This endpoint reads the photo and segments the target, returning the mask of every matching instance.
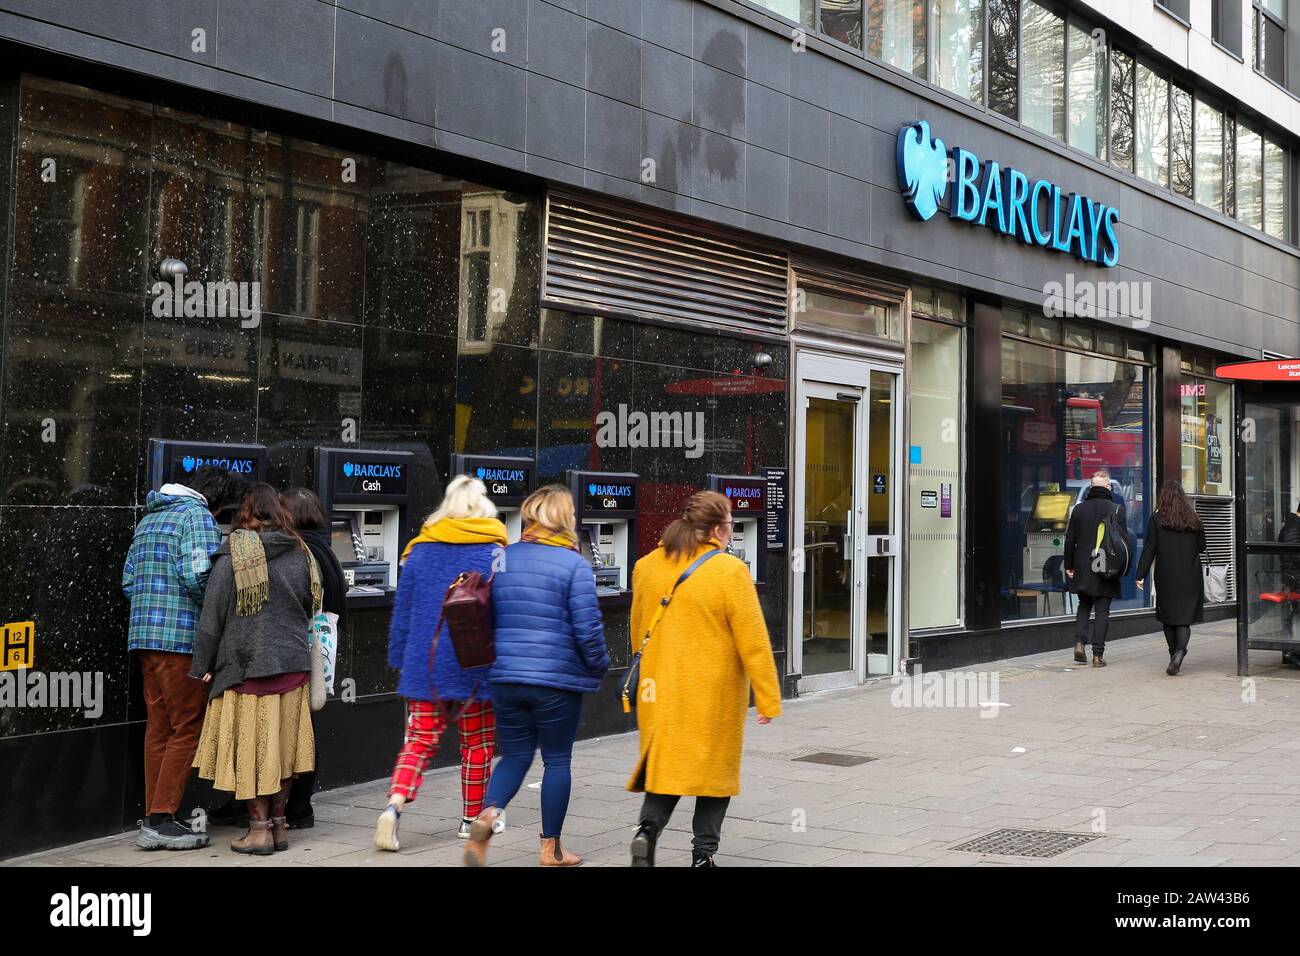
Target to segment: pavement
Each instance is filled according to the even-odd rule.
[[[1117,641],[1108,650],[1106,669],[1075,665],[1069,650],[998,662],[949,674],[949,686],[879,681],[860,687],[786,701],[785,714],[767,727],[748,720],[741,794],[731,805],[717,862],[723,866],[1295,866],[1300,857],[1300,670],[1283,666],[1277,652],[1255,652],[1249,680],[1235,676],[1234,622],[1197,626],[1181,676],[1166,676],[1167,650],[1159,633]],[[11,860],[8,865],[99,866],[459,866],[459,787],[454,771],[430,773],[418,800],[402,813],[400,854],[372,848],[374,822],[385,801],[386,779],[317,794],[315,829],[292,832],[290,850],[265,859],[236,856],[227,844],[243,831],[214,828],[212,846],[191,852],[140,851],[131,832]],[[574,786],[563,842],[594,866],[626,866],[639,800],[623,789],[636,749],[633,735],[579,742],[573,760]],[[490,843],[490,866],[537,865],[540,759],[507,814],[508,828]],[[660,842],[659,865],[689,864],[689,800],[685,800]],[[981,847],[962,846],[1003,830],[1016,831]],[[1052,856],[1022,856],[1041,844]],[[822,752],[849,767],[817,762]]]

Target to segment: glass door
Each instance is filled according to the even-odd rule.
[[[858,683],[869,677],[890,675],[897,670],[897,614],[900,580],[900,498],[896,491],[901,474],[897,436],[900,432],[898,393],[899,369],[873,366],[859,360],[819,357],[800,366],[795,463],[794,585],[792,596],[798,640],[791,654],[804,692]]]

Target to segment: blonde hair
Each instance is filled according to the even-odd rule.
[[[714,491],[705,490],[694,493],[687,502],[681,517],[673,521],[664,532],[661,540],[668,557],[675,558],[680,555],[693,553],[697,546],[709,540],[712,529],[727,522],[730,515],[730,502],[723,494]]]
[[[481,518],[496,518],[499,511],[487,495],[485,484],[476,478],[465,475],[461,475],[454,478],[446,487],[443,500],[436,510],[429,515],[424,524],[433,524],[446,519]]]
[[[558,484],[551,484],[539,488],[527,497],[521,507],[521,517],[525,527],[537,525],[551,532],[563,532],[576,533],[576,518],[574,501],[568,489]]]

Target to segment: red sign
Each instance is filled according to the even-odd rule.
[[[1237,363],[1218,367],[1215,373],[1218,378],[1253,381],[1293,381],[1300,382],[1300,359],[1284,359],[1282,360],[1267,360]]]

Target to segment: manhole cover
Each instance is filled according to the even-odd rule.
[[[1069,832],[1015,829],[1001,829],[953,847],[955,851],[1038,858],[1054,857],[1099,838],[1098,834],[1082,834]]]
[[[827,752],[818,752],[792,759],[796,762],[805,762],[842,767],[851,767],[875,760],[877,757],[855,754]]]

